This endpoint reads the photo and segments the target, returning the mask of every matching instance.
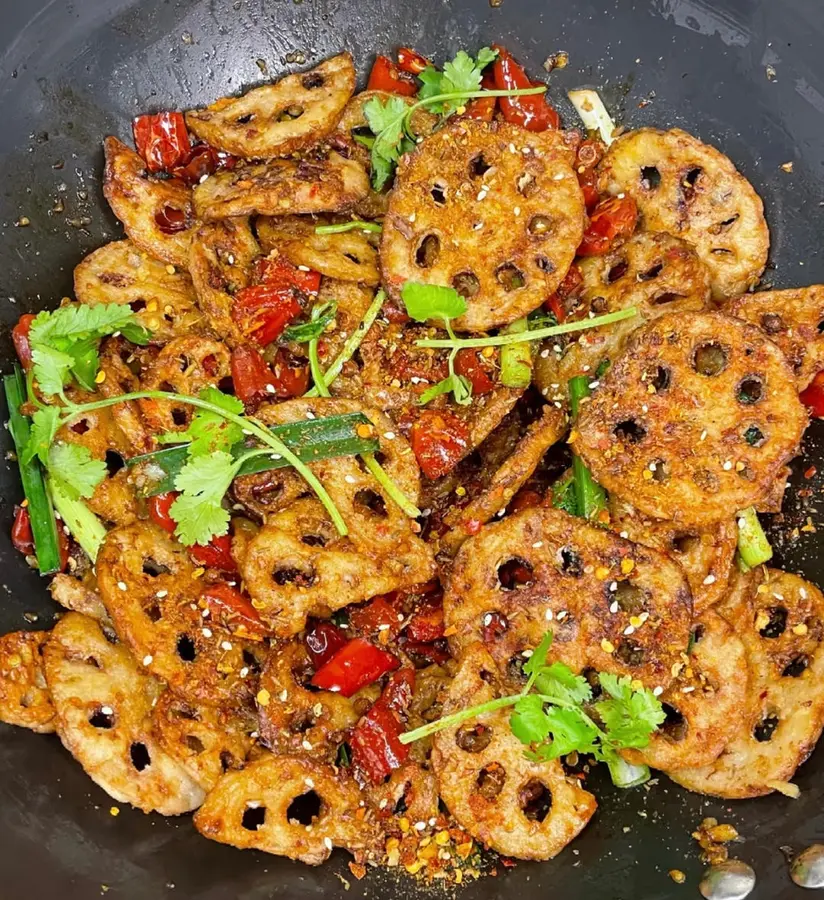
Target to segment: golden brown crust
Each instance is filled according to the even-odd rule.
[[[534,374],[535,382],[547,398],[553,400],[565,397],[569,378],[583,374],[595,379],[599,365],[605,360],[611,362],[620,354],[629,335],[644,323],[667,313],[697,312],[707,308],[710,297],[709,271],[689,244],[668,234],[640,232],[607,255],[583,258],[577,263],[584,281],[580,299],[566,317],[573,321],[635,307],[638,314],[633,318],[582,332],[574,342],[564,348],[557,338],[545,341],[535,363]]]
[[[59,573],[52,578],[49,588],[52,597],[56,602],[68,610],[80,613],[90,618],[111,626],[109,618],[98,592],[71,575]]]
[[[87,255],[74,271],[74,289],[78,301],[90,306],[106,303],[129,305],[135,314],[137,321],[151,332],[152,340],[163,343],[182,333],[191,333],[203,329],[203,317],[197,306],[193,285],[187,271],[155,259],[140,249],[130,240],[109,243]]]
[[[466,526],[470,521],[485,524],[506,507],[518,491],[526,482],[538,466],[547,450],[561,439],[567,429],[567,418],[563,411],[553,406],[545,406],[540,418],[530,425],[511,454],[495,472],[485,490],[463,508],[453,507],[444,515],[444,523],[451,528],[441,540],[441,547],[453,556],[468,537]]]
[[[248,219],[234,218],[210,223],[199,228],[192,237],[189,267],[199,305],[215,334],[233,348],[248,340],[232,318],[233,298],[236,293],[249,285],[252,264],[260,254],[260,248],[252,232]]]
[[[458,823],[475,838],[498,852],[524,859],[542,860],[552,858],[580,833],[594,813],[597,805],[595,797],[580,786],[575,778],[566,777],[561,761],[532,762],[527,759],[523,745],[509,729],[510,709],[501,709],[455,727],[443,729],[435,736],[432,758],[441,796]],[[467,650],[444,705],[446,715],[501,696],[501,677],[493,659],[478,643]],[[490,740],[479,750],[461,740],[461,735],[476,726],[485,729],[484,734]]]
[[[577,178],[571,167],[571,152],[560,132],[531,133],[503,123],[490,124],[464,119],[446,126],[401,160],[382,233],[380,266],[389,296],[399,299],[402,286],[408,280],[455,287],[467,297],[468,312],[451,322],[456,330],[479,331],[507,324],[535,309],[560,284],[572,261],[583,234],[584,204]]]
[[[212,790],[225,771],[243,768],[255,741],[250,735],[258,730],[257,718],[249,708],[213,707],[192,705],[176,696],[173,691],[167,690],[160,695],[152,713],[152,727],[163,749],[187,771],[194,781],[206,791]]]
[[[224,98],[204,109],[186,112],[186,122],[190,130],[200,138],[218,149],[246,158],[268,158],[288,155],[316,144],[332,131],[355,88],[355,71],[351,54],[344,52],[323,62],[307,72],[288,75],[276,82],[253,89],[236,98]]]
[[[205,794],[180,765],[163,751],[153,735],[150,718],[152,707],[162,690],[160,682],[140,670],[125,646],[105,634],[97,622],[72,611],[56,625],[44,652],[46,678],[57,713],[56,728],[64,746],[80,763],[90,778],[117,801],[130,803],[145,812],[156,811],[165,815],[179,815],[200,806]]]
[[[161,180],[147,176],[144,162],[138,154],[114,137],[107,137],[104,143],[106,163],[103,192],[114,213],[121,222],[128,236],[138,248],[165,262],[185,269],[188,265],[189,247],[195,225],[192,204],[192,191],[178,179]],[[187,228],[174,234],[167,234],[157,225],[156,216],[163,216],[166,208],[183,215]]]
[[[695,615],[701,615],[727,594],[738,537],[737,520],[731,518],[700,527],[685,528],[672,522],[657,519],[637,513],[632,507],[613,496],[610,500],[610,528],[622,536],[667,554],[683,568],[691,589]]]
[[[336,772],[332,767],[304,757],[266,755],[250,763],[243,771],[226,773],[207,797],[194,819],[196,829],[207,838],[242,849],[253,849],[298,860],[310,865],[319,865],[329,857],[333,846],[343,847],[357,857],[376,850],[379,839],[379,831],[372,818],[360,805],[361,794],[355,782]],[[289,812],[294,800],[307,794],[314,794],[320,801],[318,814],[311,819],[311,828],[294,818],[295,812]],[[251,809],[266,810],[259,813],[247,813]]]
[[[808,418],[798,398],[790,369],[777,347],[752,326],[717,312],[664,316],[634,332],[623,355],[610,367],[590,401],[584,405],[571,444],[587,463],[599,483],[646,514],[681,524],[702,525],[728,518],[732,510],[742,509],[764,498],[784,464],[794,456]]]
[[[258,237],[265,252],[277,250],[295,266],[304,266],[319,272],[328,278],[374,286],[380,283],[377,251],[365,233],[354,231],[337,234],[315,234],[315,227],[326,223],[320,220],[295,216],[281,217],[260,217],[256,223]]]
[[[666,771],[688,767],[701,767],[711,764],[750,721],[750,692],[748,664],[744,646],[728,623],[713,611],[707,611],[693,627],[691,647],[678,664],[678,677],[660,698],[668,717],[651,737],[649,746],[641,750],[623,751],[624,758],[635,764],[643,764]]]
[[[263,653],[260,647],[219,627],[216,622],[204,618],[198,602],[201,584],[187,552],[156,525],[141,522],[115,528],[109,532],[98,554],[97,573],[102,600],[119,634],[146,669],[166,681],[177,694],[193,703],[239,705],[254,694],[255,659]]]
[[[716,608],[730,623],[745,646],[750,672],[748,714],[734,738],[712,764],[701,768],[676,770],[668,773],[677,783],[693,791],[733,799],[761,796],[783,787],[812,752],[824,725],[824,648],[824,596],[817,587],[790,573],[761,568],[744,576],[738,575],[728,598]]]
[[[310,214],[331,211],[346,211],[367,195],[369,188],[368,176],[360,164],[331,151],[319,157],[296,160],[274,160],[264,164],[251,164],[212,175],[194,188],[193,199],[197,216],[206,221],[259,214],[272,216],[292,214]]]
[[[549,654],[580,673],[586,666],[639,679],[648,687],[667,687],[673,678],[671,669],[687,646],[692,615],[692,604],[688,584],[679,566],[661,553],[630,542],[556,509],[532,508],[483,527],[479,533],[465,542],[458,554],[444,599],[444,612],[452,653],[459,659],[471,644],[482,641],[497,663],[518,672],[524,653],[536,647],[547,630],[551,629],[555,636]]]
[[[0,636],[0,721],[42,733],[52,733],[55,729],[55,711],[44,675],[42,651],[51,633],[44,631],[17,631]]]
[[[760,328],[783,352],[794,373],[799,391],[804,389],[824,366],[824,332],[821,327],[824,320],[824,285],[813,285],[809,287],[744,294],[730,302],[724,309],[731,315],[742,319]]]
[[[667,232],[692,243],[711,273],[713,297],[718,301],[738,295],[756,284],[766,265],[769,242],[769,234],[760,197],[724,154],[679,129],[665,131],[643,128],[625,134],[614,141],[600,164],[600,190],[613,195],[624,194],[636,200],[645,230]]]

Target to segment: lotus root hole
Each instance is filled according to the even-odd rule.
[[[459,295],[466,299],[470,299],[476,295],[480,289],[480,283],[478,278],[474,272],[468,271],[457,273],[452,279],[452,286]]]
[[[540,823],[544,821],[549,813],[552,805],[552,794],[543,782],[537,779],[531,779],[518,792],[519,805],[523,814],[528,820]]]
[[[417,266],[421,268],[430,268],[435,264],[440,252],[440,240],[435,234],[427,234],[420,242],[415,253],[415,261]]]
[[[606,280],[606,284],[611,284],[617,281],[627,273],[628,267],[628,262],[625,260],[619,260],[610,267],[607,273]]]
[[[655,371],[651,383],[655,390],[658,392],[665,390],[670,386],[671,380],[671,370],[663,366],[658,366]]]
[[[753,731],[753,736],[756,741],[764,743],[771,740],[780,721],[778,716],[771,714],[763,718],[755,727]]]
[[[446,202],[446,187],[440,184],[434,183],[430,190],[430,194],[434,203],[439,206],[443,206]]]
[[[355,494],[354,502],[357,506],[379,518],[386,518],[388,515],[384,499],[381,494],[370,488],[358,490]]]
[[[758,376],[754,375],[747,375],[739,384],[737,390],[737,398],[740,403],[744,405],[753,405],[759,402],[763,398],[764,392],[764,387],[762,379]]]
[[[493,166],[488,162],[483,153],[479,153],[469,162],[469,176],[472,178],[482,178]]]
[[[195,735],[186,735],[183,739],[184,745],[196,755],[202,754],[206,748],[200,739]]]
[[[538,214],[531,218],[527,226],[527,231],[531,236],[539,238],[545,238],[551,230],[552,226],[552,219],[548,215]]]
[[[457,731],[455,737],[456,744],[462,751],[470,753],[478,753],[486,749],[489,745],[492,739],[492,729],[486,725],[480,724],[471,725],[467,724],[460,727]]]
[[[560,568],[563,573],[575,577],[579,577],[583,575],[584,567],[583,561],[579,553],[570,547],[563,547],[560,551]]]
[[[616,658],[625,665],[629,667],[636,667],[643,664],[645,656],[645,652],[643,647],[633,641],[625,639],[621,641],[615,651]]]
[[[298,588],[305,587],[309,587],[315,582],[316,574],[314,568],[310,566],[304,568],[300,568],[295,566],[280,566],[274,569],[272,577],[275,583],[280,586],[293,585]]]
[[[639,273],[637,277],[639,281],[647,281],[656,278],[661,272],[663,268],[663,263],[659,261],[644,272]]]
[[[645,190],[652,191],[656,190],[660,186],[661,180],[661,176],[657,167],[653,166],[643,166],[641,169],[641,185]]]
[[[249,806],[244,811],[242,815],[241,822],[242,827],[249,831],[257,831],[265,824],[267,811],[265,806]]]
[[[181,660],[185,662],[193,662],[197,654],[196,648],[193,640],[188,634],[183,634],[178,637],[176,647],[176,651]]]
[[[637,585],[627,580],[618,582],[616,589],[611,595],[613,599],[617,602],[620,610],[630,615],[638,615],[645,610],[647,596],[645,591]]]
[[[323,86],[325,82],[325,78],[322,74],[315,72],[305,75],[302,79],[302,86],[307,90],[311,90],[319,88]]]
[[[809,664],[809,658],[805,655],[802,654],[792,659],[782,672],[782,676],[796,678],[801,676],[807,668]]]
[[[93,727],[100,729],[111,729],[115,723],[115,715],[111,708],[106,706],[99,706],[92,713],[88,720]]]
[[[701,539],[695,534],[685,533],[687,534],[678,534],[673,537],[671,543],[673,551],[683,555],[691,552],[698,548]]]
[[[614,426],[613,431],[614,436],[620,441],[625,443],[636,444],[640,443],[646,435],[646,428],[634,419],[628,419],[619,422]]]
[[[501,265],[496,269],[495,274],[496,279],[503,287],[506,292],[510,292],[525,287],[526,280],[523,272],[510,261]]]
[[[133,742],[130,746],[130,756],[132,764],[137,771],[141,772],[151,765],[151,756],[145,744],[141,742]]]
[[[775,639],[780,637],[785,631],[787,627],[788,611],[784,606],[775,606],[766,610],[768,617],[768,621],[759,630],[759,634],[766,639]]]
[[[499,584],[502,590],[510,591],[529,586],[534,583],[534,575],[532,565],[521,557],[512,557],[499,565],[497,572]]]
[[[726,368],[728,361],[728,352],[719,344],[715,342],[707,342],[698,346],[695,350],[693,358],[693,367],[698,374],[708,377],[716,377]]]
[[[321,798],[314,790],[310,790],[294,798],[287,809],[287,820],[292,824],[296,823],[305,826],[313,825],[317,821],[321,814],[322,804]]]
[[[660,728],[666,738],[673,742],[680,742],[686,738],[688,730],[688,725],[683,715],[679,710],[667,703],[662,703],[662,707],[666,717]]]
[[[500,763],[494,762],[483,767],[478,774],[476,781],[477,791],[483,798],[489,801],[493,800],[499,795],[503,788],[506,780],[506,771]]]

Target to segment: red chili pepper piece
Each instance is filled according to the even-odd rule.
[[[138,152],[145,161],[150,172],[167,172],[184,162],[191,150],[191,144],[183,113],[166,111],[156,114],[139,116],[133,120],[133,131],[135,143]]]
[[[542,506],[543,498],[539,492],[531,489],[522,488],[514,497],[508,506],[508,512],[513,513],[526,509]]]
[[[237,165],[237,158],[223,151],[219,151],[204,142],[191,147],[189,153],[175,166],[169,171],[173,176],[179,178],[185,183],[190,186],[197,184],[204,178],[220,170],[231,170]]]
[[[478,350],[463,348],[457,354],[455,360],[455,370],[458,374],[468,378],[472,385],[473,395],[481,395],[493,391],[496,385],[493,370],[484,365],[483,358]]]
[[[264,399],[273,395],[276,389],[274,374],[259,351],[250,346],[241,346],[232,351],[231,371],[235,394],[243,402],[246,407],[255,407]]]
[[[170,491],[150,497],[148,501],[148,507],[149,515],[152,521],[161,528],[170,533],[174,532],[177,524],[170,514],[170,508],[178,496],[178,492]]]
[[[219,582],[204,586],[201,596],[206,603],[212,618],[234,633],[255,640],[262,640],[268,632],[250,598],[225,582]]]
[[[416,672],[410,668],[403,668],[391,675],[380,697],[354,728],[350,742],[353,753],[353,761],[357,769],[372,783],[380,783],[408,757],[410,747],[401,743],[399,739],[404,727],[405,714],[411,701]]]
[[[304,642],[314,668],[319,669],[335,655],[349,640],[345,633],[331,622],[323,620],[314,623],[306,632]]]
[[[464,421],[448,411],[425,410],[413,425],[411,437],[413,450],[424,475],[428,478],[433,479],[443,476],[452,470],[469,450],[469,427]]]
[[[602,255],[609,251],[616,239],[626,239],[633,233],[637,220],[637,205],[634,199],[626,197],[611,197],[599,203],[591,215],[589,224],[577,253],[582,256]]]
[[[12,330],[12,336],[14,347],[21,364],[25,370],[29,369],[32,363],[32,354],[29,339],[29,333],[31,324],[36,316],[32,314],[24,314],[20,318]]]
[[[273,364],[274,376],[275,395],[280,399],[286,399],[302,396],[308,390],[310,377],[308,366],[300,361],[285,348],[281,347],[276,352]]]
[[[801,400],[809,410],[812,416],[818,418],[824,418],[824,371],[817,374],[809,386],[802,391],[799,396]]]
[[[243,288],[235,294],[231,317],[236,321],[243,331],[251,335],[260,346],[266,346],[276,340],[291,321],[302,312],[302,308],[294,289],[270,284],[260,284]]]
[[[597,186],[598,180],[597,173],[592,169],[586,169],[578,174],[578,180],[584,197],[585,205],[588,215],[597,207],[600,197]]]
[[[227,573],[237,572],[237,565],[232,555],[231,550],[232,543],[230,534],[213,537],[209,543],[204,545],[199,544],[190,547],[190,555],[197,564],[204,567],[218,569]]]
[[[466,105],[464,117],[486,122],[491,122],[497,107],[497,97],[483,97],[470,100]],[[496,89],[495,79],[491,71],[486,71],[482,78],[481,87],[486,90],[492,90]]]
[[[434,664],[441,665],[451,659],[447,641],[441,638],[431,643],[416,641],[401,636],[399,643],[404,652],[418,665]]]
[[[428,59],[411,48],[405,47],[401,47],[397,52],[398,62],[398,66],[402,71],[414,75],[419,75],[423,70],[432,64]]]
[[[26,507],[19,506],[15,506],[15,513],[11,533],[12,544],[17,551],[27,556],[33,555],[35,551],[29,511]]]
[[[401,71],[387,56],[378,55],[372,68],[367,85],[367,90],[378,90],[395,93],[406,96],[412,96],[416,94],[418,89],[414,79],[406,73]]]
[[[419,608],[412,617],[406,629],[407,636],[413,641],[430,643],[442,637],[444,633],[444,612],[441,598],[428,601]]]
[[[392,654],[361,638],[354,638],[345,645],[323,666],[313,676],[311,683],[316,687],[341,693],[344,697],[350,697],[362,687],[372,683],[386,673],[395,669],[400,665],[399,660]]]
[[[186,230],[191,224],[190,217],[186,211],[168,205],[166,205],[156,212],[154,217],[156,225],[165,235],[173,235]]]
[[[321,274],[315,270],[297,268],[281,255],[274,257],[267,257],[257,260],[255,267],[255,274],[258,282],[283,288],[296,288],[307,294],[316,294],[320,288]]]
[[[544,307],[553,313],[556,319],[560,323],[566,319],[568,313],[567,304],[568,300],[578,294],[583,285],[583,276],[578,266],[573,264],[555,292],[544,301]]]
[[[505,120],[531,131],[537,132],[559,128],[560,118],[558,114],[548,103],[543,93],[529,96],[500,97],[500,107]],[[500,90],[518,90],[540,85],[540,82],[531,82],[525,71],[504,48],[494,45],[499,54],[493,65],[493,71],[496,88]]]
[[[351,625],[355,630],[364,634],[372,634],[379,631],[387,631],[393,636],[399,632],[403,617],[393,605],[388,597],[378,595],[363,607],[349,610],[349,620]]]

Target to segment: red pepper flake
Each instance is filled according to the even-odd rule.
[[[814,466],[810,466],[806,471],[805,469],[804,475],[805,479],[810,479],[815,476],[817,472],[817,468]]]

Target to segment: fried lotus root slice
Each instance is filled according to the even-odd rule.
[[[670,522],[639,514],[629,504],[610,496],[610,526],[612,530],[633,541],[650,547],[668,555],[683,568],[690,586],[695,614],[700,616],[727,594],[738,537],[736,518],[728,518],[706,526],[685,528]]]
[[[53,577],[49,587],[52,598],[59,604],[68,610],[80,613],[107,626],[112,628],[110,620],[98,592],[71,575],[59,573]]]
[[[439,800],[437,779],[433,773],[416,762],[409,761],[393,771],[386,782],[376,786],[370,786],[366,791],[367,801],[374,810],[379,819],[402,814],[411,822],[427,822],[439,814]]]
[[[120,635],[150,672],[165,680],[177,694],[193,703],[238,705],[250,699],[259,649],[253,642],[243,640],[202,617],[198,601],[200,585],[187,552],[159,528],[148,523],[139,522],[109,531],[98,555],[97,576],[102,600]]]
[[[691,245],[668,234],[639,232],[618,248],[605,255],[582,258],[577,264],[583,279],[583,289],[578,303],[567,315],[568,319],[577,320],[635,307],[639,315],[610,325],[581,332],[576,341],[557,351],[558,339],[547,341],[535,362],[535,381],[548,397],[554,399],[556,395],[565,394],[569,378],[583,374],[594,375],[603,361],[613,361],[620,353],[629,335],[644,323],[667,313],[697,312],[707,308],[710,300],[710,273]]]
[[[155,811],[165,815],[179,815],[199,807],[205,795],[200,787],[175,760],[164,751],[154,736],[151,725],[152,706],[162,690],[160,682],[140,670],[124,645],[104,634],[99,623],[77,613],[67,614],[55,627],[44,651],[45,674],[57,713],[56,728],[63,744],[81,765],[92,780],[117,801],[129,803],[145,812]]]
[[[345,52],[329,59],[310,71],[289,75],[275,83],[255,88],[236,98],[224,98],[204,109],[186,112],[186,125],[197,136],[212,146],[238,156],[255,159],[285,156],[314,145],[333,131],[344,108],[354,91],[356,75],[351,54]]]
[[[599,186],[602,193],[629,195],[637,202],[645,230],[667,232],[690,242],[711,272],[713,297],[719,301],[738,295],[754,286],[765,268],[769,246],[769,234],[760,197],[724,154],[679,129],[665,131],[643,128],[625,134],[614,141],[599,166]]]
[[[304,479],[294,470],[289,467],[236,477],[232,483],[231,493],[234,500],[243,506],[246,511],[262,522],[266,521],[267,517],[284,509],[298,499],[308,494],[310,489]]]
[[[163,390],[196,397],[205,387],[214,387],[231,374],[231,354],[223,343],[212,338],[191,335],[179,337],[170,342],[161,350],[144,375],[141,386],[144,391]],[[154,432],[172,432],[186,430],[196,410],[193,406],[172,401],[145,398],[138,401],[144,419]]]
[[[359,859],[377,850],[381,834],[370,815],[364,815],[359,788],[353,780],[335,771],[331,766],[304,757],[266,755],[239,771],[226,773],[207,797],[194,819],[195,827],[204,837],[242,849],[253,849],[298,860],[310,865],[319,865],[329,857],[333,846],[343,847]]]
[[[579,672],[588,666],[641,680],[647,687],[667,687],[672,679],[671,670],[688,644],[693,609],[689,587],[680,566],[661,553],[626,540],[553,508],[530,508],[483,527],[479,533],[465,542],[457,555],[444,601],[445,622],[453,655],[460,659],[471,644],[481,641],[499,665],[512,677],[520,676],[524,652],[536,647],[547,630],[552,629],[555,638],[548,654]]]
[[[725,311],[758,327],[779,346],[794,372],[798,389],[803,390],[824,367],[824,285],[813,285],[808,287],[784,290],[743,294],[729,303]]]
[[[197,306],[193,285],[187,271],[177,269],[152,257],[129,240],[108,243],[87,256],[74,270],[74,288],[78,301],[90,306],[112,303],[129,306],[135,314],[138,322],[151,332],[153,340],[163,343],[179,335],[203,329],[203,317]]]
[[[530,425],[510,455],[495,472],[487,488],[464,508],[451,508],[444,517],[444,521],[451,529],[442,539],[441,546],[453,556],[470,534],[467,527],[470,522],[485,524],[506,507],[518,491],[526,482],[540,463],[547,450],[564,436],[568,419],[563,411],[553,406],[545,406],[540,418]]]
[[[159,741],[165,752],[178,762],[205,791],[211,791],[225,771],[243,768],[255,742],[250,735],[257,730],[257,718],[251,709],[242,708],[195,706],[178,697],[168,689],[161,694],[152,713],[152,725]]]
[[[372,686],[363,689],[350,699],[328,691],[309,690],[306,686],[314,673],[308,654],[302,641],[295,640],[273,645],[261,674],[257,699],[262,743],[278,753],[300,752],[305,741],[312,745],[314,754],[326,751],[330,762],[334,762],[338,743],[343,740],[343,732],[354,725],[367,706],[378,697],[379,688]]]
[[[105,375],[97,390],[105,397],[110,398],[140,390],[140,379],[131,367],[140,368],[141,360],[135,353],[134,347],[121,337],[110,337],[103,340],[100,349],[100,369]],[[109,408],[111,416],[119,428],[131,449],[133,455],[149,452],[154,448],[153,436],[149,432],[141,415],[137,401],[125,401]]]
[[[197,216],[207,221],[256,214],[265,215],[310,214],[322,212],[347,210],[369,193],[369,179],[360,163],[346,159],[332,150],[320,156],[296,160],[274,160],[264,164],[250,164],[233,170],[216,173],[194,188],[193,198]]]
[[[464,119],[442,129],[401,160],[384,225],[381,244],[381,268],[389,296],[398,301],[404,282],[413,281],[454,287],[468,302],[467,313],[451,322],[458,331],[482,331],[509,323],[535,309],[557,288],[569,268],[583,234],[584,202],[576,175],[572,169],[570,152],[560,132],[529,133],[517,127],[498,123],[490,124]]]
[[[326,222],[294,216],[281,218],[262,217],[257,220],[256,227],[259,241],[266,252],[276,250],[281,253],[295,266],[304,266],[316,271],[329,278],[374,286],[380,283],[377,251],[364,232],[354,231],[337,234],[316,234],[315,227]]]
[[[435,573],[431,552],[411,531],[408,543],[391,546],[387,557],[375,548],[359,550],[349,538],[341,538],[319,501],[308,499],[298,501],[269,520],[249,543],[246,555],[240,562],[241,574],[263,621],[279,637],[288,637],[302,630],[309,615],[325,615],[351,604],[361,602],[374,596],[425,582]]]
[[[668,718],[651,737],[649,745],[642,750],[624,750],[623,757],[635,764],[644,764],[666,771],[688,767],[699,767],[711,764],[746,726],[750,719],[748,665],[744,646],[728,623],[713,611],[707,611],[692,628],[691,650],[682,657],[677,678],[660,698]]]
[[[214,333],[234,349],[247,340],[232,317],[233,297],[240,290],[249,286],[252,264],[260,254],[260,248],[252,232],[248,219],[238,218],[213,222],[198,228],[192,239],[189,266],[200,309],[204,312]]]
[[[732,799],[762,796],[775,790],[787,790],[786,784],[814,749],[824,724],[824,652],[824,597],[817,587],[794,575],[776,570],[758,568],[746,576],[738,575],[729,596],[716,608],[732,625],[745,647],[750,670],[749,715],[735,737],[712,764],[701,768],[681,769],[667,773],[679,784],[697,792]]]
[[[44,675],[42,651],[51,633],[44,631],[17,631],[0,636],[0,721],[42,733],[52,733],[55,729],[55,711]]]
[[[765,496],[785,463],[794,455],[808,418],[798,398],[792,374],[779,349],[753,326],[719,313],[668,314],[634,332],[621,356],[601,380],[601,386],[582,409],[579,424],[570,442],[604,487],[645,514],[685,525],[702,525],[727,519],[731,512],[759,502]]]
[[[581,787],[576,779],[566,776],[561,761],[532,762],[526,758],[524,745],[512,734],[509,724],[510,709],[502,709],[438,732],[434,738],[432,763],[438,782],[440,795],[459,824],[477,840],[503,854],[523,859],[542,860],[554,857],[582,831],[598,807],[595,797]],[[477,643],[467,649],[444,705],[445,716],[503,695],[501,675],[492,657]]]
[[[106,165],[105,169],[103,191],[115,215],[121,222],[129,238],[138,248],[167,263],[186,269],[188,265],[189,247],[195,224],[192,203],[192,191],[179,179],[161,179],[148,177],[144,162],[138,154],[114,137],[107,137],[104,143]]]
[[[86,501],[89,508],[106,522],[116,525],[127,525],[138,519],[139,511],[137,496],[130,469],[122,468],[113,475],[105,478],[97,485],[92,496]]]

